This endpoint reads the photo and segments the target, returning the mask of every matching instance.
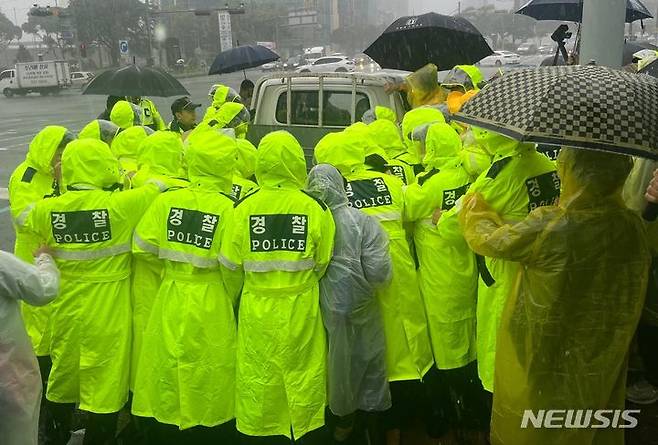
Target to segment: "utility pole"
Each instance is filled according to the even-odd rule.
[[[584,0],[583,13],[580,64],[586,64],[592,61],[599,65],[617,68],[622,66],[626,9],[627,0]]]
[[[150,18],[151,0],[146,0],[146,25],[148,44],[149,51],[149,55],[147,59],[147,66],[153,66],[153,49],[151,29],[151,16]]]

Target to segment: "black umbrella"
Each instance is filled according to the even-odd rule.
[[[281,57],[271,50],[261,45],[247,45],[236,47],[222,52],[217,55],[209,71],[209,75],[218,74],[230,73],[260,66],[277,60]]]
[[[454,120],[488,129],[521,141],[599,150],[639,156],[658,160],[658,79],[604,67],[603,66],[562,66],[513,71],[492,82],[465,105],[461,112],[453,116]]]
[[[382,68],[415,71],[429,63],[433,63],[438,66],[440,70],[447,70],[461,64],[473,64],[494,53],[481,34],[469,21],[462,17],[446,16],[435,13],[428,13],[423,15],[403,17],[392,23],[375,42],[363,52],[374,59]]]
[[[583,0],[530,0],[515,13],[532,17],[538,20],[548,20],[578,22],[582,22]],[[627,0],[626,21],[628,23],[653,17],[649,10],[638,0]]]
[[[178,80],[168,73],[158,68],[152,67],[140,67],[136,65],[130,65],[121,68],[108,70],[95,77],[83,90],[82,94],[99,95],[126,96],[152,96],[165,97],[186,95],[190,94]]]
[[[626,42],[624,45],[623,54],[623,58],[622,67],[633,63],[634,54],[645,49],[658,50],[656,46],[647,42]],[[546,58],[541,62],[541,66],[552,66],[555,58],[551,56]],[[558,57],[558,65],[565,65],[565,62],[562,57]]]

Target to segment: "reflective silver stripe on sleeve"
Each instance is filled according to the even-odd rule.
[[[81,260],[79,261],[99,259],[114,256],[131,252],[131,247],[129,243],[124,243],[105,248],[90,250],[67,250],[59,248],[54,248],[53,251],[55,258],[66,260]]]
[[[137,246],[143,250],[157,256],[159,255],[159,248],[144,240],[136,233],[134,233],[134,241]]]
[[[224,256],[220,254],[218,258],[219,262],[228,269],[232,271],[236,271],[240,268],[239,264],[233,262]]]
[[[34,202],[33,204],[29,204],[18,216],[15,220],[16,225],[22,227],[24,226],[28,216],[35,206]]]
[[[202,257],[191,253],[182,252],[164,248],[159,248],[159,258],[177,262],[187,263],[199,268],[207,268],[216,267],[219,261],[215,258]]]
[[[386,212],[382,213],[368,213],[369,216],[371,216],[376,219],[382,221],[395,221],[402,220],[402,216],[400,212]]]
[[[295,272],[309,270],[314,268],[316,264],[312,258],[298,261],[282,261],[278,260],[270,261],[244,261],[243,267],[246,272],[267,272],[278,271]]]

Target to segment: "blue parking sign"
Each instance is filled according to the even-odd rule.
[[[129,49],[128,42],[127,40],[120,40],[119,42],[120,54],[125,55],[126,55],[129,53]]]

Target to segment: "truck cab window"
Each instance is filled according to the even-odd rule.
[[[352,91],[324,91],[323,126],[341,126],[345,127],[351,124]],[[317,91],[293,91],[291,107],[291,125],[319,125],[319,117],[318,92]],[[287,124],[287,92],[283,92],[278,98],[276,110],[276,121],[282,124]],[[359,121],[363,115],[371,106],[368,96],[363,93],[356,93],[356,112],[355,121]]]

